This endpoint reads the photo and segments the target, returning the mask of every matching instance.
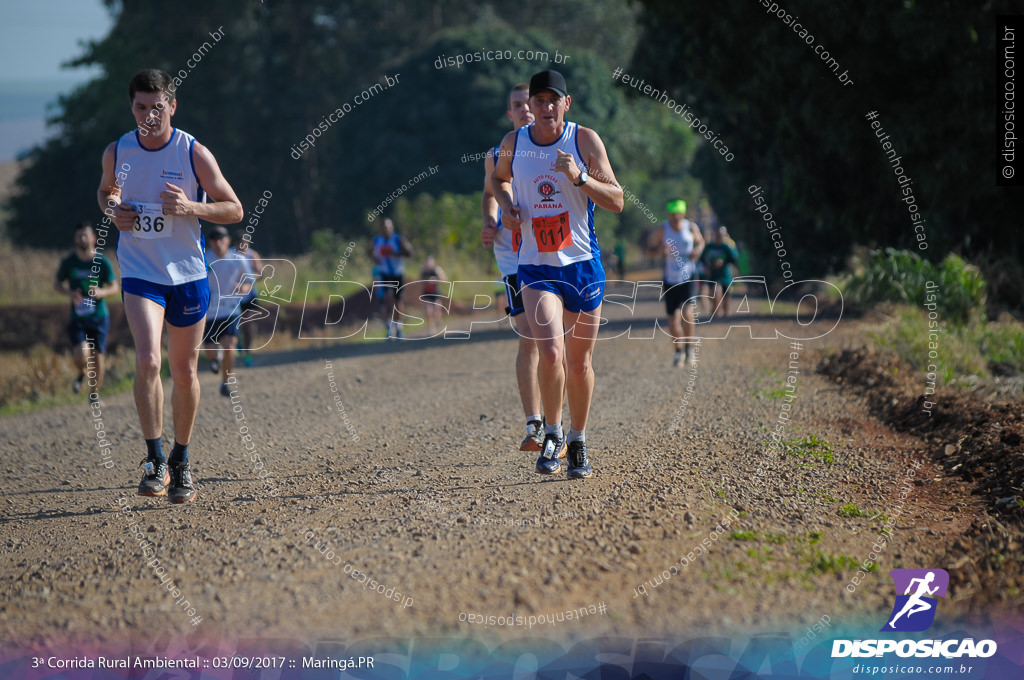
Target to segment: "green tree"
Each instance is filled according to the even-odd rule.
[[[693,165],[718,214],[761,255],[771,255],[771,241],[746,192],[749,185],[763,186],[798,279],[840,269],[853,244],[917,248],[918,242],[894,174],[865,115],[874,110],[900,157],[926,222],[927,257],[937,261],[952,249],[969,256],[993,248],[1021,259],[1022,243],[1013,193],[995,186],[995,119],[989,94],[995,90],[995,15],[1012,13],[1008,1],[981,5],[944,0],[856,5],[790,0],[784,10],[810,31],[812,47],[778,16],[766,13],[765,3],[725,0],[712,12],[693,0],[644,0],[643,33],[631,70],[670,85],[677,99],[685,101],[727,141],[737,158],[727,165],[705,145]],[[827,49],[854,84],[844,86],[813,48]]]
[[[104,75],[60,99],[54,123],[61,127],[58,136],[33,152],[12,200],[8,233],[20,244],[42,246],[61,240],[68,224],[89,216],[100,218],[94,197],[103,147],[131,128],[126,89],[129,77],[142,68],[153,67],[187,75],[178,89],[179,109],[174,122],[211,148],[248,211],[268,189],[274,196],[252,240],[258,249],[292,253],[308,247],[312,232],[325,228],[354,235],[366,233],[365,209],[439,157],[429,125],[462,105],[460,93],[434,91],[429,106],[410,106],[407,93],[416,68],[402,76],[400,83],[354,109],[321,136],[315,147],[295,160],[291,149],[332,112],[369,87],[415,64],[429,72],[436,53],[427,50],[443,33],[462,27],[500,42],[473,46],[505,50],[515,44],[537,45],[537,39],[521,39],[518,34],[532,31],[523,16],[537,26],[557,26],[572,12],[575,27],[544,48],[570,55],[585,47],[628,57],[637,36],[636,9],[622,0],[506,3],[446,2],[403,2],[276,0],[271,3],[203,3],[180,13],[137,0],[104,0],[117,19],[107,37],[89,44],[72,66],[101,66]],[[486,117],[468,117],[457,131],[475,145],[495,143],[501,115],[488,99]],[[475,191],[479,183],[468,166],[460,171],[451,166],[452,177],[436,187],[426,182],[414,192]],[[189,71],[188,60],[222,26],[224,35]],[[504,80],[476,90],[489,95],[504,87]]]

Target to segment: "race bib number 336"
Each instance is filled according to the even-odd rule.
[[[573,245],[572,235],[568,211],[559,214],[532,218],[532,225],[538,252],[556,252]]]
[[[173,230],[173,223],[168,216],[163,215],[162,208],[162,203],[146,203],[141,202],[132,204],[136,211],[132,231],[137,238],[148,239],[155,239],[171,237]]]

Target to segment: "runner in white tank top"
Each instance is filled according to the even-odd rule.
[[[134,130],[123,135],[116,144],[114,165],[129,167],[121,191],[121,204],[135,207],[137,212],[131,230],[120,233],[117,250],[117,255],[122,277],[136,279],[173,286],[205,278],[207,271],[203,249],[203,237],[198,217],[191,215],[164,215],[161,193],[168,190],[167,183],[178,187],[189,201],[205,203],[205,195],[195,174],[192,157],[195,139],[187,133],[172,127],[170,140],[157,150],[142,146],[140,130]]]
[[[693,306],[688,303],[699,295],[699,283],[696,277],[696,262],[700,257],[704,247],[704,240],[697,224],[685,219],[686,203],[681,200],[669,201],[666,207],[669,217],[663,222],[662,230],[654,232],[649,248],[664,256],[664,280],[662,296],[669,322],[669,331],[672,338],[675,351],[672,365],[679,368],[696,366],[696,348],[700,341],[695,339],[695,322]]]
[[[546,420],[544,444],[535,469],[540,474],[556,474],[560,469],[558,454],[564,441],[568,440],[568,477],[575,478],[589,477],[592,472],[586,451],[585,431],[594,385],[591,359],[599,325],[604,278],[593,220],[594,205],[620,213],[623,207],[623,191],[615,180],[602,140],[594,131],[564,120],[571,103],[563,76],[555,71],[542,71],[530,80],[530,107],[536,122],[505,136],[491,179],[492,190],[501,210],[504,227],[523,231],[518,276],[528,320],[540,354],[539,380]],[[571,426],[568,436],[563,435],[561,420],[562,390],[567,381]],[[567,373],[562,370],[563,355],[567,363]]]
[[[172,78],[163,71],[148,69],[135,74],[129,85],[129,98],[137,129],[107,146],[102,159],[102,176],[97,195],[100,207],[121,233],[117,256],[121,266],[124,309],[136,347],[135,400],[147,449],[143,477],[138,488],[139,495],[164,496],[176,504],[190,501],[196,496],[190,473],[188,449],[198,407],[200,388],[197,373],[198,352],[209,295],[199,220],[220,224],[238,223],[243,217],[242,206],[210,151],[170,124],[177,107]],[[162,449],[163,404],[161,335],[166,321],[168,338],[168,361],[173,385],[174,444],[168,461]],[[204,190],[215,202],[206,204]]]
[[[503,227],[501,212],[491,187],[491,178],[500,146],[495,146],[485,158],[485,179],[482,201],[483,226],[481,237],[484,246],[493,248],[495,259],[504,283],[508,302],[506,313],[511,316],[513,325],[519,337],[515,366],[517,382],[526,424],[526,433],[519,450],[540,452],[544,436],[538,375],[539,356],[525,317],[521,291],[517,278],[519,252],[522,232]],[[521,83],[514,86],[508,95],[506,115],[516,131],[534,121],[528,105],[528,84]]]

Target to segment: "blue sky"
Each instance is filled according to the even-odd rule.
[[[113,22],[101,0],[0,0],[0,162],[9,161],[54,132],[45,126],[46,106],[56,100],[58,95],[98,75],[98,69],[62,69],[61,64],[82,54],[81,41],[100,39],[109,32]]]
[[[90,73],[81,69],[61,70],[60,64],[82,53],[79,41],[100,38],[108,32],[113,22],[100,0],[0,0],[0,81],[11,80],[73,78],[79,82],[90,77]]]

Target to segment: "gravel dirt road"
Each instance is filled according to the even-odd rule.
[[[844,319],[825,337],[792,345],[787,339],[753,341],[742,327],[723,340],[704,340],[695,370],[672,369],[669,340],[659,332],[650,340],[658,301],[647,298],[636,306],[631,339],[624,331],[623,308],[613,309],[594,356],[597,381],[587,438],[595,473],[588,481],[541,477],[533,472],[534,456],[517,450],[523,429],[512,369],[516,338],[510,330],[474,330],[471,339],[325,345],[258,357],[256,368],[239,368],[233,401],[217,394],[218,378],[202,369],[203,396],[191,454],[199,497],[186,507],[135,495],[143,449],[131,394],[105,399],[98,414],[79,404],[3,419],[3,537],[0,543],[0,637],[16,645],[117,641],[150,629],[179,635],[341,639],[387,635],[462,635],[493,641],[530,634],[561,639],[805,628],[822,619],[882,622],[893,602],[889,570],[896,567],[974,568],[949,558],[963,533],[987,519],[985,503],[962,478],[937,467],[922,440],[891,430],[870,414],[869,399],[814,372],[826,350],[860,345],[866,323]],[[944,602],[943,616],[986,618],[1013,606],[995,589],[964,587]],[[760,318],[752,327],[803,338],[826,332],[836,320],[801,327],[794,320]],[[270,476],[260,480],[239,431],[247,432]],[[781,421],[789,453],[769,452],[765,443]],[[111,466],[104,468],[97,428],[112,444]],[[895,529],[878,553],[872,549],[887,521]],[[856,576],[872,554],[878,570]],[[196,611],[192,620],[177,601],[183,599]],[[726,328],[716,320],[701,335]],[[796,398],[786,401],[788,375]],[[155,556],[165,575],[147,565]]]

